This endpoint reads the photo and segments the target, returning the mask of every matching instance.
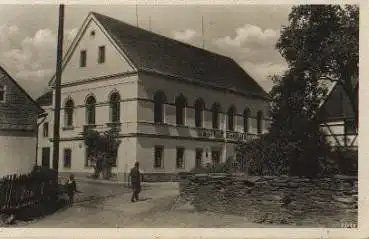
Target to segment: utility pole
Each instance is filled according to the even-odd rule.
[[[62,65],[63,43],[64,21],[64,3],[59,6],[59,16],[58,31],[57,54],[55,85],[55,98],[54,121],[54,130],[53,153],[53,167],[58,173],[59,159],[59,151],[60,129],[60,119],[61,97],[61,85]]]

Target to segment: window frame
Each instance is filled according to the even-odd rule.
[[[5,84],[0,84],[0,92],[4,93],[3,94],[3,98],[2,96],[3,99],[0,99],[0,103],[6,103],[6,99],[7,87]]]
[[[85,68],[87,65],[87,50],[81,50],[80,53],[80,61],[79,63],[81,64],[79,64],[81,68]]]
[[[204,150],[201,148],[196,148],[195,151],[195,168],[201,168],[203,165],[203,154]],[[200,162],[200,164],[198,164],[198,159]],[[200,156],[199,159],[197,156]],[[199,155],[198,154],[199,152]]]
[[[211,109],[212,117],[212,129],[219,129],[220,127],[220,115],[221,111],[220,109],[220,105],[216,103],[214,103]]]
[[[43,125],[43,137],[45,138],[49,137],[49,123],[47,122],[46,121]]]
[[[243,113],[243,131],[244,133],[248,133],[250,130],[250,115],[251,113],[249,109],[247,108],[246,107]]]
[[[235,108],[236,107],[232,106],[228,109],[227,114],[227,130],[230,131],[235,131],[235,124],[236,118],[235,120],[236,112]]]
[[[64,108],[64,126],[68,128],[73,127],[74,122],[73,118],[74,110],[74,103],[72,99],[68,99],[65,103]],[[69,104],[70,102],[70,106]]]
[[[204,102],[200,99],[196,100],[195,103],[194,107],[195,113],[195,127],[200,128],[202,128],[204,125],[204,116],[205,106]]]
[[[70,148],[64,148],[63,153],[63,168],[68,169],[70,169],[72,164],[72,149]],[[67,159],[67,156],[69,156],[69,159]]]
[[[156,145],[155,147],[154,145],[154,168],[157,169],[163,169],[164,167],[164,146],[160,145]],[[161,156],[160,160],[160,164],[158,167],[157,162],[157,152],[160,152],[160,156]]]
[[[185,148],[183,147],[177,147],[176,150],[176,169],[185,169]],[[179,153],[183,154],[181,155],[182,157],[180,161],[179,162],[179,158],[180,160],[179,155],[180,157]]]
[[[99,46],[98,49],[98,64],[102,64],[105,63],[106,59],[106,49],[105,45],[101,45],[103,46]]]
[[[165,124],[166,120],[165,119],[165,110],[166,100],[166,96],[163,91],[158,91],[154,94],[153,101],[153,109],[154,123],[157,124]],[[159,110],[160,108],[160,112],[158,112]]]
[[[257,134],[262,134],[264,129],[263,121],[264,119],[264,114],[260,109],[257,113],[257,118],[256,116],[257,122]]]
[[[110,96],[109,101],[110,115],[110,119],[109,119],[111,123],[119,123],[121,120],[120,114],[121,112],[121,98],[119,93],[117,92],[113,92]],[[114,96],[118,97],[116,99]],[[117,112],[114,111],[116,110]],[[113,100],[113,96],[114,98]]]
[[[186,124],[186,111],[187,105],[186,98],[182,95],[181,95],[177,97],[175,102],[176,114],[176,125],[179,126],[185,126]]]
[[[91,95],[87,97],[86,102],[86,120],[86,124],[89,125],[95,125],[96,123],[96,106],[97,102],[95,97],[92,95]],[[93,103],[89,103],[90,99],[93,99]]]

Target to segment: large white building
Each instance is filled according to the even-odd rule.
[[[196,166],[210,162],[221,162],[230,156],[234,156],[234,147],[237,140],[259,135],[267,131],[268,123],[269,100],[267,94],[234,60],[130,25],[120,21],[91,11],[63,59],[63,65],[61,97],[62,108],[61,112],[60,155],[59,171],[89,174],[93,171],[88,162],[88,150],[84,144],[82,133],[88,128],[104,131],[112,127],[119,129],[121,141],[118,151],[116,166],[113,170],[121,179],[138,160],[148,180],[168,180],[178,172],[190,170]],[[52,167],[52,134],[45,134],[40,129],[38,157],[39,164]],[[39,99],[44,108],[49,114],[43,128],[52,133],[53,121],[53,105],[54,91],[47,93]],[[53,86],[54,79],[50,82]]]

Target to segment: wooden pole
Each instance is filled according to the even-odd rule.
[[[53,153],[53,167],[58,173],[59,159],[59,151],[60,129],[60,118],[61,96],[61,85],[62,65],[63,43],[64,20],[64,3],[59,6],[59,20],[58,31],[57,54],[56,71],[55,90],[55,100],[54,123],[54,130]]]

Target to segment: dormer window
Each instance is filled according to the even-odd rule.
[[[5,85],[1,85],[0,83],[0,102],[4,102],[3,103],[5,102],[6,91],[6,87]]]

